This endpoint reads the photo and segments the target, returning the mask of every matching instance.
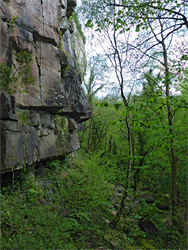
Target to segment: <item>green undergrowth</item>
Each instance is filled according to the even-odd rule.
[[[147,204],[145,200],[137,195],[137,199],[130,191],[122,216],[115,228],[110,223],[113,219],[116,212],[114,208],[114,189],[117,181],[115,176],[121,173],[112,165],[113,161],[109,162],[107,158],[101,158],[100,154],[87,153],[87,156],[80,153],[72,157],[67,158],[63,160],[54,160],[45,164],[45,173],[42,178],[35,169],[16,171],[13,178],[9,178],[9,185],[3,185],[1,189],[0,199],[1,207],[0,211],[1,225],[1,244],[0,246],[2,250],[22,249],[26,250],[49,249],[73,250],[82,249],[115,249],[119,250],[128,249],[186,249],[186,235],[185,230],[180,227],[172,227],[170,217],[171,210],[162,211],[157,208],[157,202],[162,200],[157,200],[153,203]],[[143,232],[140,227],[140,221],[144,222],[147,221],[155,228],[154,233]]]
[[[46,173],[45,177],[39,177],[33,172],[23,171],[15,174],[14,186],[2,187],[2,191],[0,196],[1,204],[1,249],[57,249],[92,249],[93,245],[99,247],[102,243],[104,246],[103,236],[107,226],[105,222],[102,218],[102,215],[109,216],[108,210],[110,206],[109,197],[109,193],[110,185],[107,181],[107,174],[105,174],[103,169],[98,166],[97,162],[86,159],[86,162],[79,160],[69,163],[65,159],[64,161],[56,160],[46,165]]]

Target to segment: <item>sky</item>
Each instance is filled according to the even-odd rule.
[[[103,48],[105,48],[105,49],[109,47],[109,44],[106,39],[104,42],[103,39],[99,38],[99,32],[94,31],[94,29],[91,29],[85,28],[83,22],[82,24],[83,30],[86,37],[86,54],[87,58],[94,55],[99,54],[103,56],[104,56],[105,53]],[[173,39],[173,45],[174,49],[172,54],[171,52],[171,58],[177,58],[179,55],[178,47],[181,43],[181,42],[185,41],[185,37],[177,36],[176,35]],[[130,80],[134,84],[135,92],[141,90],[140,84],[140,86],[136,85],[136,77],[141,77],[138,75],[133,75],[135,76],[129,75],[127,71],[126,74],[126,79],[129,83]],[[109,78],[105,80],[111,82],[116,82],[116,86],[118,87],[117,79],[113,69],[109,71]],[[108,88],[110,91],[112,85],[109,85],[109,87],[98,92],[98,97],[103,97],[109,93]],[[132,32],[132,35],[131,40],[134,40],[137,34],[136,32]],[[80,6],[81,4],[81,0],[77,0],[77,5]],[[127,88],[124,92],[129,92],[131,88]],[[188,42],[187,42],[186,46],[188,50]],[[173,90],[171,91],[175,93],[175,89],[171,89]],[[187,41],[188,41],[188,37],[187,36]],[[112,89],[115,86],[113,85]],[[131,57],[130,60],[131,62]]]

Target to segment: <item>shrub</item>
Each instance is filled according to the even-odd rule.
[[[66,160],[62,161],[58,160],[53,161],[46,166],[46,177],[40,178],[23,171],[17,174],[17,178],[13,181],[16,183],[14,187],[2,188],[2,192],[0,196],[1,204],[1,224],[2,232],[1,249],[31,249],[31,245],[33,249],[88,249],[88,242],[92,246],[99,246],[103,240],[103,236],[107,227],[106,222],[101,218],[110,216],[108,210],[110,206],[109,195],[110,184],[106,180],[110,177],[105,173],[105,169],[99,166],[96,159],[87,158],[84,162],[77,158],[73,163]]]
[[[34,80],[31,69],[31,65],[32,59],[31,54],[25,51],[22,50],[16,54],[18,64],[17,68],[15,68],[7,66],[5,62],[1,63],[0,66],[0,91],[4,91],[12,95],[19,91],[23,90],[23,89],[26,85],[34,83]]]

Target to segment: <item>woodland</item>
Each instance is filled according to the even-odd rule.
[[[91,118],[84,123],[78,124],[80,147],[78,151],[61,158],[46,162],[45,169],[45,174],[34,176],[30,168],[26,168],[16,172],[11,184],[4,179],[0,194],[1,206],[0,214],[1,220],[1,249],[55,249],[94,249],[124,249],[179,249],[184,250],[188,248],[188,228],[187,213],[188,181],[188,73],[188,1],[170,0],[161,1],[133,0],[94,0],[83,1],[78,11],[78,16],[85,25],[82,32],[89,42],[88,48],[87,67],[83,84],[92,113]],[[102,53],[91,54],[96,43],[102,47]],[[93,33],[87,38],[87,32]]]

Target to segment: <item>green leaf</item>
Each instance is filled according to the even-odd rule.
[[[150,113],[146,113],[145,116],[146,118],[150,118],[151,117]]]
[[[120,104],[114,104],[115,110],[116,108],[117,112],[122,105]]]
[[[136,32],[139,32],[140,30],[140,26],[142,25],[138,24],[136,27]]]
[[[112,124],[114,127],[117,123],[117,121],[113,121]]]
[[[184,55],[186,54],[182,55],[181,60],[182,61],[188,60],[188,55]]]
[[[85,25],[85,27],[89,28],[93,28],[94,25],[93,24],[91,19],[89,19]]]
[[[106,102],[102,102],[100,105],[102,108],[107,107],[110,105]]]

